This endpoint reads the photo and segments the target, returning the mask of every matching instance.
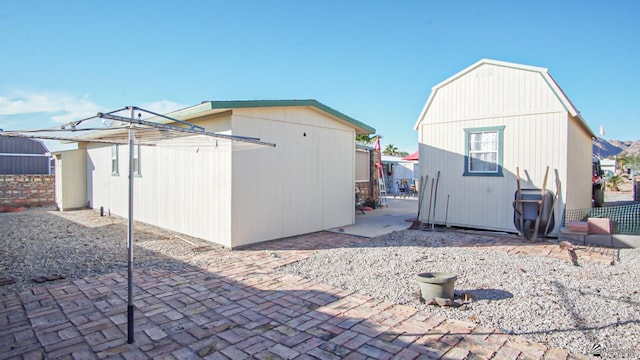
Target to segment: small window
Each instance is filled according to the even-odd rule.
[[[112,175],[118,175],[119,173],[118,154],[118,145],[112,145],[111,150],[111,155],[112,171]]]
[[[465,129],[465,140],[466,144],[465,155],[464,176],[503,176],[502,171],[502,162],[503,134],[504,126],[499,127],[480,128],[470,129]]]
[[[365,150],[356,150],[356,172],[355,174],[356,178],[356,182],[366,182],[370,181],[370,155],[369,151]]]
[[[133,171],[134,175],[140,176],[141,174],[141,169],[140,164],[141,166],[140,159],[140,145],[135,145],[134,149],[133,160]]]

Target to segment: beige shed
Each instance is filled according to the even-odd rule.
[[[173,118],[183,120],[204,127],[206,131],[231,135],[255,137],[276,144],[276,148],[264,148],[242,151],[201,149],[184,143],[167,146],[135,146],[134,151],[134,197],[135,219],[232,248],[259,242],[323,230],[355,223],[354,198],[356,160],[355,135],[374,133],[374,129],[315,100],[258,100],[254,101],[209,101],[169,114]],[[59,207],[64,210],[66,202],[75,205],[83,202],[93,209],[103,208],[113,214],[127,216],[128,146],[90,143],[79,143],[79,149],[73,153],[56,155],[64,162],[68,157],[73,164],[62,163],[58,188],[63,190],[66,182],[77,180],[78,172],[85,180],[86,196],[83,200],[66,201],[72,194],[66,191],[58,197]],[[76,169],[72,178],[68,168]]]
[[[72,150],[52,152],[55,162],[55,200],[57,208],[61,210],[71,210],[85,208],[88,200],[86,189],[87,180],[86,175],[86,153],[85,149],[76,149]]]
[[[426,223],[428,215],[435,224],[445,224],[455,226],[515,232],[512,203],[517,189],[516,168],[520,169],[523,188],[542,188],[545,171],[549,166],[549,177],[546,188],[556,193],[556,179],[562,184],[555,207],[555,226],[551,233],[558,233],[564,210],[590,208],[591,202],[592,140],[595,136],[573,104],[545,68],[492,60],[483,59],[433,87],[430,95],[415,125],[419,140],[420,175],[435,178],[440,171],[440,182],[433,202],[427,195],[422,203],[421,221]]]

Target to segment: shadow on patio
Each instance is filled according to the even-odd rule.
[[[565,351],[530,342],[520,337],[504,334],[470,323],[433,317],[410,306],[396,305],[352,292],[338,289],[289,274],[272,272],[277,267],[305,256],[305,252],[294,252],[288,257],[273,257],[263,245],[242,251],[212,251],[200,256],[211,258],[204,266],[195,266],[159,255],[161,261],[181,263],[173,270],[150,266],[134,271],[135,343],[127,344],[126,328],[127,284],[124,270],[57,282],[0,297],[0,359],[45,357],[54,358],[194,358],[320,358],[327,359],[348,357],[361,358],[465,358],[471,356],[489,357],[493,356],[518,357],[569,356]],[[292,248],[315,242],[323,233],[268,243],[270,247]],[[62,228],[78,230],[83,234],[91,234],[93,230],[56,216],[53,221],[62,222]],[[367,240],[359,237],[335,234],[341,244],[357,244]],[[7,237],[2,241],[21,241]]]

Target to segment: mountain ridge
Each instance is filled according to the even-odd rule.
[[[636,155],[640,154],[640,140],[632,141],[611,140],[607,140],[602,138],[596,138],[593,142],[593,154],[601,158],[606,158],[612,156],[618,155],[624,152],[625,153],[631,155]]]

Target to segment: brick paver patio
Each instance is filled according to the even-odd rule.
[[[0,298],[0,359],[103,359],[199,359],[309,359],[313,358],[328,359],[430,359],[434,358],[453,359],[566,359],[583,358],[559,349],[552,349],[516,336],[508,335],[470,323],[434,317],[408,306],[400,306],[282,273],[271,273],[274,267],[302,259],[319,249],[335,246],[347,246],[367,239],[341,234],[324,232],[270,242],[240,251],[234,251],[225,261],[215,262],[208,268],[193,268],[179,273],[160,271],[135,271],[135,342],[127,345],[127,274],[110,274],[73,281],[65,281]],[[492,245],[484,242],[478,246],[494,246],[497,250],[534,256],[567,256],[554,244],[523,244],[517,240],[496,238]],[[610,262],[614,253],[608,249],[585,248],[576,250],[580,261]]]

